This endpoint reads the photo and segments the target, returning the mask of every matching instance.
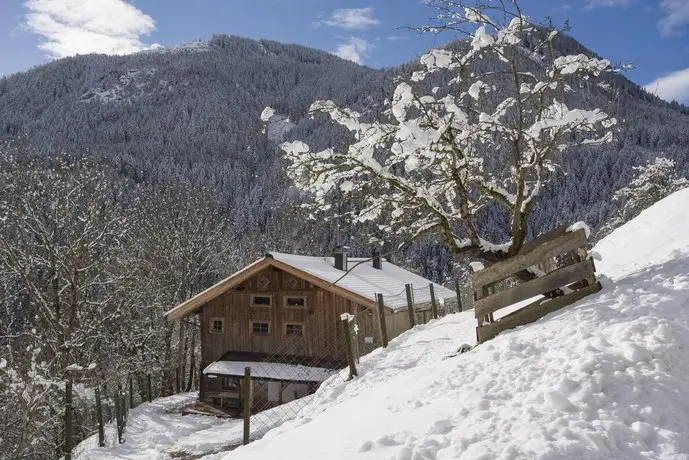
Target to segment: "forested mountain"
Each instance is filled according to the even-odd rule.
[[[415,70],[414,61],[396,68],[376,70],[345,61],[323,51],[297,46],[218,35],[205,42],[123,56],[88,55],[62,59],[0,80],[0,406],[0,458],[53,458],[71,450],[71,442],[94,433],[92,389],[99,387],[110,401],[123,387],[136,388],[142,401],[147,380],[155,396],[195,388],[199,366],[197,318],[173,324],[163,321],[163,312],[258,256],[267,249],[324,255],[338,239],[362,255],[370,249],[364,235],[372,229],[353,226],[344,216],[337,221],[309,221],[301,204],[309,198],[292,185],[276,141],[300,139],[315,147],[340,146],[349,140],[346,131],[321,117],[312,120],[306,113],[314,99],[329,99],[372,118],[379,116],[394,87],[395,76]],[[570,151],[560,160],[559,178],[549,184],[531,215],[530,233],[540,233],[563,221],[585,220],[596,229],[620,211],[611,200],[614,191],[628,185],[636,167],[660,155],[673,160],[681,176],[689,174],[689,109],[657,99],[619,74],[602,76],[604,85],[572,79],[574,90],[562,96],[567,105],[590,109],[598,107],[621,120],[613,143]],[[441,283],[458,275],[443,243],[429,237],[391,255],[394,259]],[[502,215],[487,208],[479,223],[499,241]],[[556,43],[560,54],[591,53],[571,38],[561,36]],[[280,114],[265,130],[259,116],[267,105]],[[421,84],[439,87],[444,76],[436,73]],[[482,152],[488,164],[499,162],[502,152]],[[489,97],[505,98],[498,79]],[[336,202],[332,213],[347,211],[348,202]],[[476,63],[484,71],[497,64],[487,59]],[[395,248],[401,237],[381,234]],[[524,63],[537,71],[538,61]],[[467,46],[457,41],[451,47]]]
[[[330,124],[303,116],[314,99],[329,99],[362,112],[376,112],[391,91],[394,76],[412,69],[414,63],[391,69],[376,70],[345,61],[323,51],[292,45],[219,35],[206,42],[125,56],[86,55],[63,59],[0,80],[0,134],[6,138],[13,138],[42,153],[104,154],[122,176],[135,183],[175,184],[180,182],[213,191],[232,219],[232,231],[248,260],[265,248],[312,253],[327,251],[334,239],[334,226],[301,220],[296,204],[303,198],[289,184],[275,144],[262,131],[259,115],[268,104],[296,123],[286,135],[320,144],[338,145],[347,139],[345,133]],[[679,169],[689,173],[689,109],[661,101],[621,76],[608,77],[609,89],[586,85],[569,97],[585,106],[600,107],[624,121],[613,145],[568,154],[562,161],[562,179],[549,188],[531,217],[533,233],[552,227],[557,221],[584,220],[597,228],[609,217],[611,192],[629,182],[632,167],[660,154],[676,160]],[[426,274],[441,280],[450,260],[438,245],[426,241],[407,251],[409,261],[418,267],[433,254],[434,261]],[[564,37],[557,42],[561,53],[591,53],[571,38]],[[345,222],[341,222],[342,233],[360,251],[365,244]]]

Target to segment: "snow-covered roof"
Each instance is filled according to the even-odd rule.
[[[246,366],[251,368],[251,378],[289,381],[310,382],[322,382],[338,371],[330,369],[299,365],[269,362],[243,361],[216,361],[207,366],[203,371],[203,374],[223,375],[232,376],[244,376]]]
[[[336,285],[362,297],[374,299],[376,294],[383,294],[385,305],[394,310],[399,310],[407,307],[405,284],[412,284],[414,289],[414,300],[416,305],[431,302],[429,285],[431,281],[382,259],[382,269],[374,268],[370,258],[348,258],[348,273],[346,273],[334,267],[334,257],[320,257],[286,254],[275,252],[269,252],[270,256],[277,260],[323,280]],[[457,293],[433,282],[436,299],[455,299]]]
[[[165,317],[171,320],[182,318],[214,298],[262,270],[268,266],[272,265],[282,269],[288,269],[297,275],[312,277],[309,281],[314,282],[324,289],[336,291],[339,295],[350,295],[351,299],[365,305],[375,306],[376,294],[383,294],[385,306],[393,311],[404,310],[407,306],[405,284],[412,284],[415,305],[430,304],[429,280],[384,260],[381,269],[374,268],[370,258],[349,258],[347,273],[334,267],[334,257],[308,256],[270,252],[260,259],[165,313]],[[434,295],[439,302],[456,299],[456,292],[434,283]]]

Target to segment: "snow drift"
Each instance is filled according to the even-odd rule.
[[[386,350],[378,349],[362,360],[360,377],[348,383],[324,386],[297,419],[272,431],[261,440],[227,454],[225,458],[246,460],[272,458],[295,459],[501,459],[534,458],[639,459],[644,458],[689,459],[689,212],[689,189],[682,190],[658,203],[599,243],[594,249],[602,258],[597,264],[604,291],[529,325],[509,331],[463,355],[455,354],[461,343],[475,343],[473,311],[457,314],[417,327],[394,340]]]

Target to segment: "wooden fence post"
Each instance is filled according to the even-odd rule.
[[[123,404],[122,389],[119,384],[114,397],[115,402],[116,420],[118,437],[118,441],[120,444],[123,443],[124,426],[124,411]]]
[[[351,319],[351,315],[347,313],[344,313],[341,318],[344,332],[346,349],[349,367],[349,379],[352,379],[353,377],[358,375],[356,367],[355,358],[353,348],[353,343],[350,324]]]
[[[246,445],[250,443],[250,428],[251,406],[251,367],[245,367],[245,371],[242,389],[243,391],[243,444]]]
[[[388,336],[387,331],[385,310],[383,294],[377,294],[379,320],[381,331],[381,338],[383,347],[386,348],[388,345]]]
[[[458,280],[456,280],[455,283],[455,287],[457,299],[458,312],[462,312],[463,310],[461,296],[461,291],[460,284]]]
[[[95,397],[96,411],[96,415],[98,426],[98,443],[99,447],[105,447],[104,426],[102,406],[100,387],[100,384],[98,383],[95,388]]]
[[[405,284],[406,297],[407,301],[409,317],[410,329],[416,325],[415,315],[413,302],[412,285],[410,284]]]
[[[133,381],[133,377],[130,373],[129,378],[129,407],[132,408],[134,407],[134,400]]]
[[[73,383],[72,379],[73,379],[71,371],[67,371],[67,378],[65,388],[65,406],[64,423],[65,427],[64,452],[64,460],[72,460],[73,424]]]
[[[148,402],[152,402],[152,392],[151,373],[147,374],[147,394]]]
[[[438,319],[438,311],[437,304],[434,293],[434,287],[433,283],[429,283],[429,287],[431,302],[431,307],[433,319]]]

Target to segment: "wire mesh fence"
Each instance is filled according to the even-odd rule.
[[[295,418],[312,399],[312,394],[320,387],[336,386],[351,377],[350,364],[355,366],[362,351],[359,336],[360,329],[354,316],[344,312],[326,321],[309,314],[300,315],[300,321],[284,321],[283,331],[274,331],[281,335],[282,339],[278,347],[265,354],[255,353],[233,353],[223,358],[222,367],[207,369],[205,378],[210,378],[207,397],[213,401],[213,405],[245,419],[244,443],[260,438],[271,429]]]
[[[457,283],[455,287],[455,293],[453,296],[439,295],[435,292],[436,288],[431,284],[420,286],[408,285],[409,287],[407,298],[408,305],[411,305],[415,314],[416,324],[425,324],[431,320],[443,317],[449,314],[464,311],[472,307],[472,303],[465,293],[465,289]]]
[[[253,361],[248,358],[240,360],[241,356],[227,357],[235,360],[225,371],[226,375],[217,375],[218,398],[216,404],[232,405],[232,401],[221,401],[223,393],[227,399],[234,398],[235,413],[245,419],[244,443],[248,443],[261,437],[273,428],[297,417],[312,400],[312,395],[317,389],[337,386],[357,375],[359,358],[381,346],[387,346],[389,340],[400,333],[418,324],[425,324],[431,320],[468,309],[471,305],[467,289],[459,288],[456,295],[449,296],[446,290],[442,296],[436,293],[433,285],[417,286],[408,285],[405,290],[396,295],[378,296],[379,308],[359,308],[354,314],[344,313],[325,323],[312,317],[296,323],[286,322],[282,333],[284,338],[278,349]],[[408,304],[410,322],[401,327],[391,326],[389,322],[397,312],[389,310],[387,301],[398,305],[403,298]]]
[[[145,402],[154,400],[159,395],[157,390],[153,384],[151,374],[130,374],[124,383],[98,383],[88,378],[82,378],[74,386],[74,401],[71,408],[72,412],[71,425],[72,440],[70,444],[74,447],[71,452],[71,458],[77,460],[84,457],[89,452],[102,447],[110,447],[126,441],[125,431],[130,410]]]
[[[200,399],[210,406],[207,414],[233,417],[243,420],[243,442],[247,443],[262,437],[270,430],[298,417],[313,399],[316,390],[334,388],[358,375],[359,358],[382,346],[387,346],[389,341],[401,333],[417,325],[470,308],[467,289],[460,289],[457,296],[432,285],[414,286],[408,285],[398,294],[376,295],[377,307],[356,305],[343,299],[333,302],[332,312],[325,316],[314,314],[302,305],[286,305],[280,322],[261,320],[251,320],[254,352],[228,352],[219,360],[204,368],[204,384]],[[85,441],[80,444],[73,458],[77,459],[85,452],[103,446],[112,446],[125,440],[125,428],[128,409],[159,396],[151,386],[150,376],[135,374],[119,386],[102,387],[101,424],[93,404],[81,421],[81,432]],[[262,347],[262,332],[267,337],[279,336],[278,346]],[[280,330],[272,330],[277,323]]]
[[[75,384],[75,401],[69,409],[72,411],[71,426],[66,428],[72,433],[72,439],[67,443],[76,446],[64,457],[76,459],[84,457],[86,453],[100,447],[111,446],[124,441],[124,432],[129,411],[129,395],[121,386],[107,385],[98,385],[86,380]]]

